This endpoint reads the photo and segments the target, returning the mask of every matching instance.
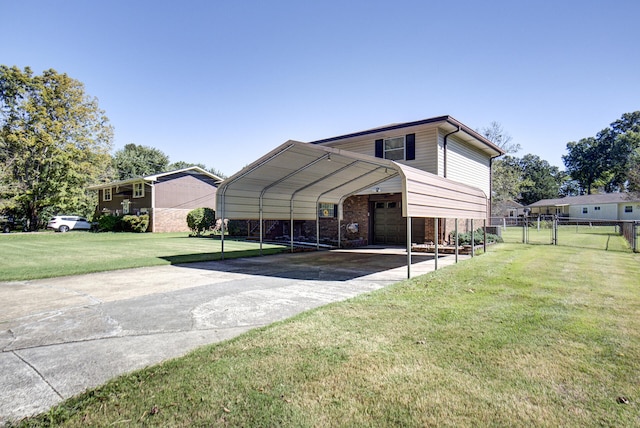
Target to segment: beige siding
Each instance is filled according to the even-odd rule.
[[[478,189],[433,175],[410,169],[402,169],[406,197],[403,201],[403,215],[414,217],[466,218],[486,218],[487,212],[487,202],[486,195]]]
[[[447,178],[451,180],[470,185],[481,189],[486,195],[490,195],[490,161],[488,157],[479,150],[462,143],[453,135],[448,137],[447,150]]]
[[[375,140],[403,136],[408,134],[415,133],[416,137],[416,143],[415,160],[405,161],[398,162],[415,168],[435,174],[438,174],[438,131],[436,127],[429,127],[420,129],[403,129],[368,135],[363,137],[356,137],[340,141],[323,144],[325,146],[367,155],[371,156],[375,156]]]

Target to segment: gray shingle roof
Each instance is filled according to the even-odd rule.
[[[607,193],[603,194],[598,194],[575,196],[570,196],[562,198],[552,199],[543,199],[527,206],[529,207],[556,206],[576,205],[599,204],[634,202],[640,202],[640,198],[634,197],[630,194],[626,193]]]

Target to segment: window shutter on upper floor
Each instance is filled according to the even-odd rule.
[[[375,140],[375,157],[382,158],[384,157],[383,149],[384,143],[382,139],[377,139],[379,140]]]
[[[406,160],[415,160],[415,134],[408,134],[405,136],[405,140],[406,146],[405,148],[406,152]]]

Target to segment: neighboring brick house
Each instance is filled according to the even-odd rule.
[[[98,191],[98,205],[96,209],[96,214],[129,215],[149,214],[149,232],[176,232],[189,231],[186,221],[187,213],[195,208],[206,207],[215,209],[217,184],[221,182],[221,178],[197,166],[115,182],[92,186],[88,189]]]
[[[317,235],[323,240],[345,239],[359,241],[363,244],[400,245],[406,244],[409,226],[412,243],[446,241],[458,222],[459,232],[469,231],[474,220],[473,228],[481,228],[490,213],[491,175],[491,161],[505,152],[475,131],[450,116],[442,116],[424,120],[390,125],[307,143],[288,142],[252,163],[220,184],[222,198],[217,200],[220,211],[231,218],[248,219],[259,226],[259,217],[270,222],[263,225],[262,235],[266,238],[312,238]],[[345,184],[350,181],[375,184],[361,188]],[[318,197],[317,214],[312,214],[314,198]],[[389,173],[389,179],[378,179],[379,175]],[[255,226],[248,231],[259,232]],[[438,217],[437,238],[435,223]]]

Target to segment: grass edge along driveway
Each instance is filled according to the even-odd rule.
[[[114,426],[121,425],[176,426],[539,426],[545,427],[640,426],[640,295],[636,281],[640,276],[640,254],[563,247],[502,244],[492,247],[486,255],[340,303],[325,306],[219,344],[203,347],[184,357],[122,376],[65,402],[38,417],[22,421],[23,426]]]
[[[140,267],[216,260],[220,259],[221,242],[219,238],[201,238],[189,237],[187,233],[100,233],[80,232],[58,233],[49,232],[45,233],[0,235],[0,281],[24,280],[71,275]],[[255,256],[259,254],[259,243],[225,239],[225,258],[231,258]],[[277,245],[263,244],[263,254],[272,254],[284,251],[286,247]]]

